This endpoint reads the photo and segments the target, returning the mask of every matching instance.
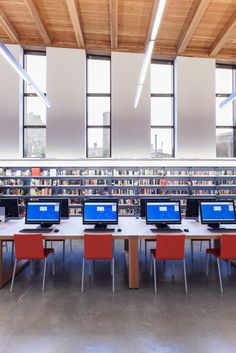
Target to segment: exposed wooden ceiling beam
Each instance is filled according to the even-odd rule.
[[[19,42],[19,36],[18,34],[8,19],[4,12],[0,9],[0,24],[5,32],[6,32],[10,39],[14,42]]]
[[[35,1],[36,0],[25,0],[25,2],[30,13],[36,25],[38,30],[46,45],[51,45],[51,41],[46,29],[46,28],[41,18],[38,7]]]
[[[74,31],[77,43],[79,48],[84,48],[84,42],[83,35],[81,27],[79,12],[79,10],[75,0],[66,0],[67,5],[70,16]]]
[[[216,56],[223,47],[224,45],[228,40],[228,39],[236,25],[236,10],[232,16],[231,16],[229,20],[224,27],[217,37],[213,43],[212,47],[211,47],[209,55],[212,56]]]
[[[177,47],[177,53],[180,54],[184,52],[191,40],[193,35],[196,30],[208,7],[211,0],[199,0],[196,7],[190,16],[190,17],[186,22],[184,26],[183,33]]]
[[[118,0],[110,0],[110,25],[111,43],[111,48],[112,50],[116,50],[118,45]]]

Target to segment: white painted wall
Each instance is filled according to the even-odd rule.
[[[22,130],[22,100],[23,88],[22,80],[18,74],[6,60],[0,54],[0,108],[1,106],[0,115],[0,158],[18,158],[22,157],[22,145],[20,141],[22,141]],[[17,45],[7,45],[8,48],[16,58],[16,59],[22,63],[23,55],[21,47]]]
[[[85,158],[85,120],[86,92],[86,56],[84,50],[76,49],[52,48],[47,48],[47,95],[52,103],[52,107],[47,110],[47,158]]]
[[[150,68],[148,71],[143,88],[138,107],[134,109],[134,101],[138,79],[140,74],[143,57],[143,54],[121,53],[113,52],[111,58],[112,103],[112,157],[117,158],[144,158],[150,156]]]
[[[212,158],[216,157],[216,141],[215,118],[215,60],[202,58],[177,57],[175,61],[175,90],[176,94],[175,103],[176,133],[176,158]]]

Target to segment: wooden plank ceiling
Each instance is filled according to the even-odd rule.
[[[84,48],[89,52],[108,52],[112,50],[130,52],[144,52],[154,5],[158,0],[7,0],[0,0],[0,42],[19,44],[26,48],[44,47],[48,46],[74,48]],[[154,49],[154,57],[174,57],[178,55],[206,57],[212,57],[236,62],[236,0],[168,0]]]

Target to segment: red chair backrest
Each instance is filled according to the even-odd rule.
[[[184,259],[185,234],[164,234],[162,235],[157,235],[156,242],[156,259],[164,260],[177,260]]]
[[[221,245],[220,258],[225,259],[236,259],[236,235],[234,234],[222,234],[221,239]]]
[[[14,234],[15,254],[17,259],[43,259],[44,257],[43,244],[43,239],[42,234],[37,234],[33,233],[35,234]]]
[[[112,259],[113,255],[112,236],[112,234],[84,234],[84,257],[87,259]]]

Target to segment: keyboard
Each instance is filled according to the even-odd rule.
[[[157,228],[151,228],[150,230],[155,233],[171,233],[169,234],[174,233],[183,233],[183,230],[178,228],[160,229],[162,228],[159,229]]]
[[[217,229],[211,228],[206,228],[210,231],[216,233],[236,233],[236,228],[215,228]]]
[[[48,228],[43,229],[31,228],[33,229],[29,228],[24,228],[26,229],[22,229],[18,232],[23,233],[49,233],[53,231],[53,229],[46,229]]]
[[[109,228],[102,230],[102,229],[86,228],[85,227],[84,232],[91,233],[110,233],[115,231],[115,228]]]

